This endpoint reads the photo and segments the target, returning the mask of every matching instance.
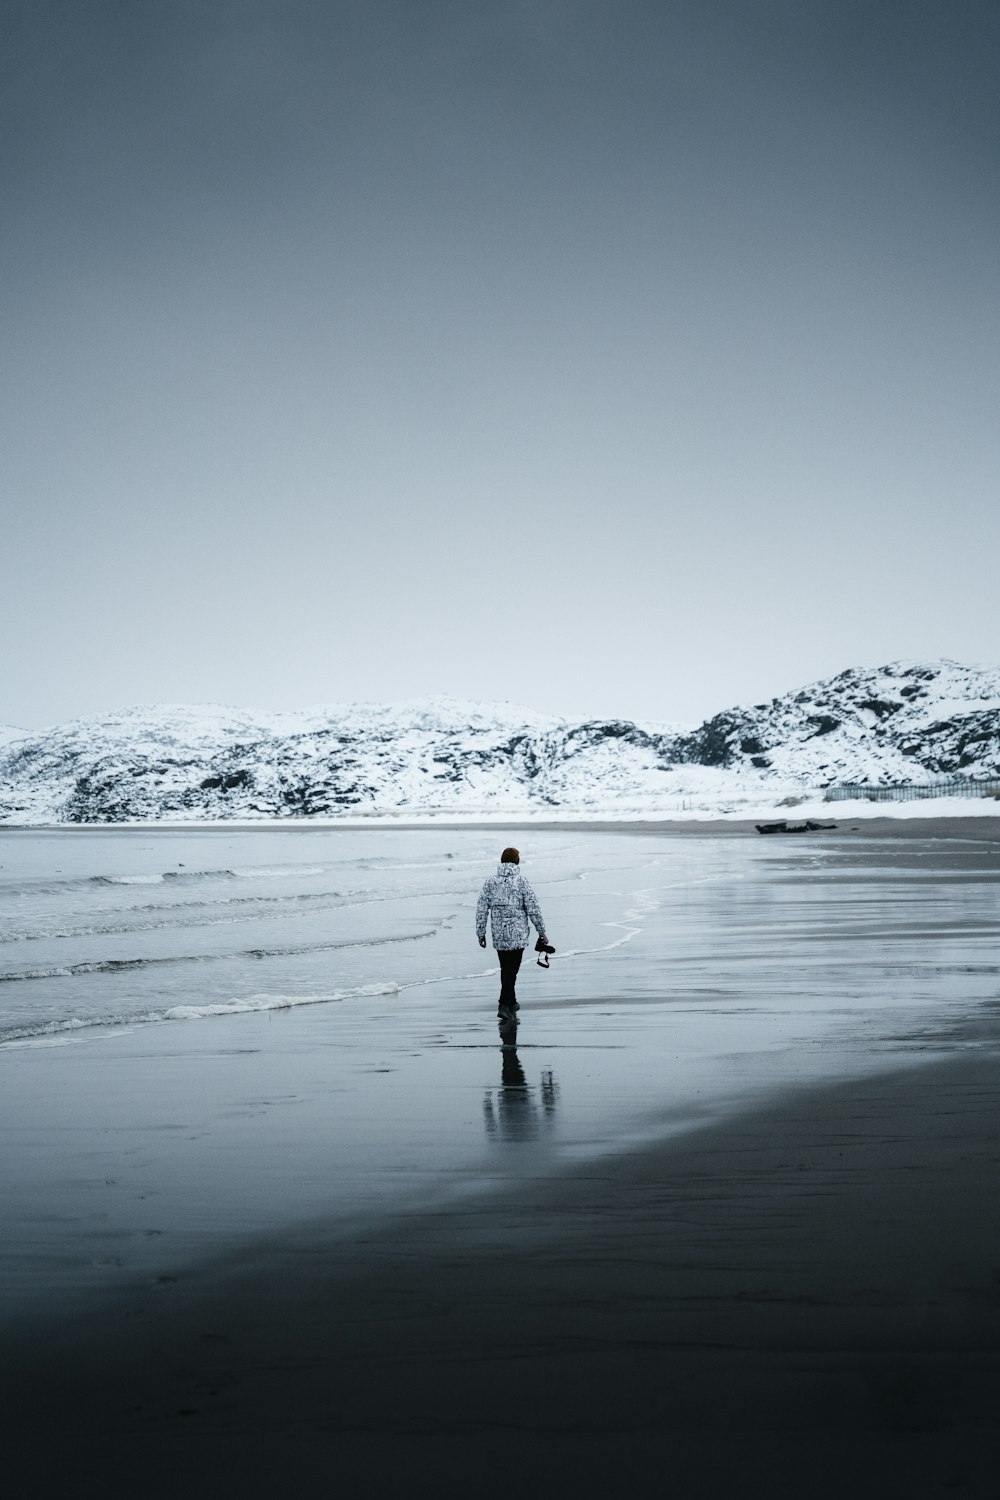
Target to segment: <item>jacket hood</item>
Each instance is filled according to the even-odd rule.
[[[511,879],[519,877],[520,873],[520,866],[508,862],[498,864],[497,873],[500,878]]]

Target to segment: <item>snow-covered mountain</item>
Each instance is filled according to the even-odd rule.
[[[1000,670],[939,663],[897,663],[873,670],[852,670],[764,704],[724,711],[692,731],[616,720],[573,722],[503,705],[434,697],[393,705],[340,705],[278,715],[199,705],[139,708],[77,720],[0,746],[0,821],[18,823],[233,818],[433,811],[523,813],[548,809],[654,811],[688,797],[726,797],[845,783],[929,782],[953,774],[971,777],[1000,774]]]

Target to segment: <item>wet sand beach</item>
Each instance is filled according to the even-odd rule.
[[[444,1011],[431,983],[407,1011],[320,1008],[177,1028],[148,1026],[82,1047],[5,1054],[11,1147],[24,1166],[3,1180],[24,1229],[9,1271],[0,1381],[6,1469],[16,1495],[259,1495],[326,1487],[373,1495],[435,1488],[442,1493],[773,1495],[994,1495],[1000,1446],[1000,1127],[999,836],[965,819],[959,828],[909,824],[769,851],[759,881],[693,888],[665,926],[640,915],[633,941],[526,987],[516,1050],[496,1035],[489,985],[468,984]],[[122,1271],[94,1271],[96,1233]],[[396,1109],[404,1132],[378,1134],[379,1111]],[[67,1140],[87,1103],[94,1133]]]
[[[804,1094],[669,1144],[634,1150],[554,1179],[528,1180],[370,1236],[325,1239],[321,1228],[268,1240],[177,1283],[128,1296],[113,1316],[83,1320],[37,1348],[25,1347],[3,1383],[4,1422],[23,1463],[18,1493],[67,1494],[88,1474],[96,1494],[261,1494],[325,1480],[380,1494],[413,1482],[501,1494],[516,1475],[529,1493],[592,1493],[621,1484],[652,1495],[666,1482],[683,1494],[995,1494],[1000,1388],[1000,1216],[996,1057],[967,1056]]]

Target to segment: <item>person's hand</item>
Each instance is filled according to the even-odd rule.
[[[479,938],[479,946],[485,949],[487,945],[485,937],[481,937],[483,938]]]

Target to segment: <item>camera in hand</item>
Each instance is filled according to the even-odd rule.
[[[549,955],[554,954],[556,950],[552,945],[539,938],[536,942],[535,949],[540,955],[537,960],[538,965],[547,968],[549,967]]]

